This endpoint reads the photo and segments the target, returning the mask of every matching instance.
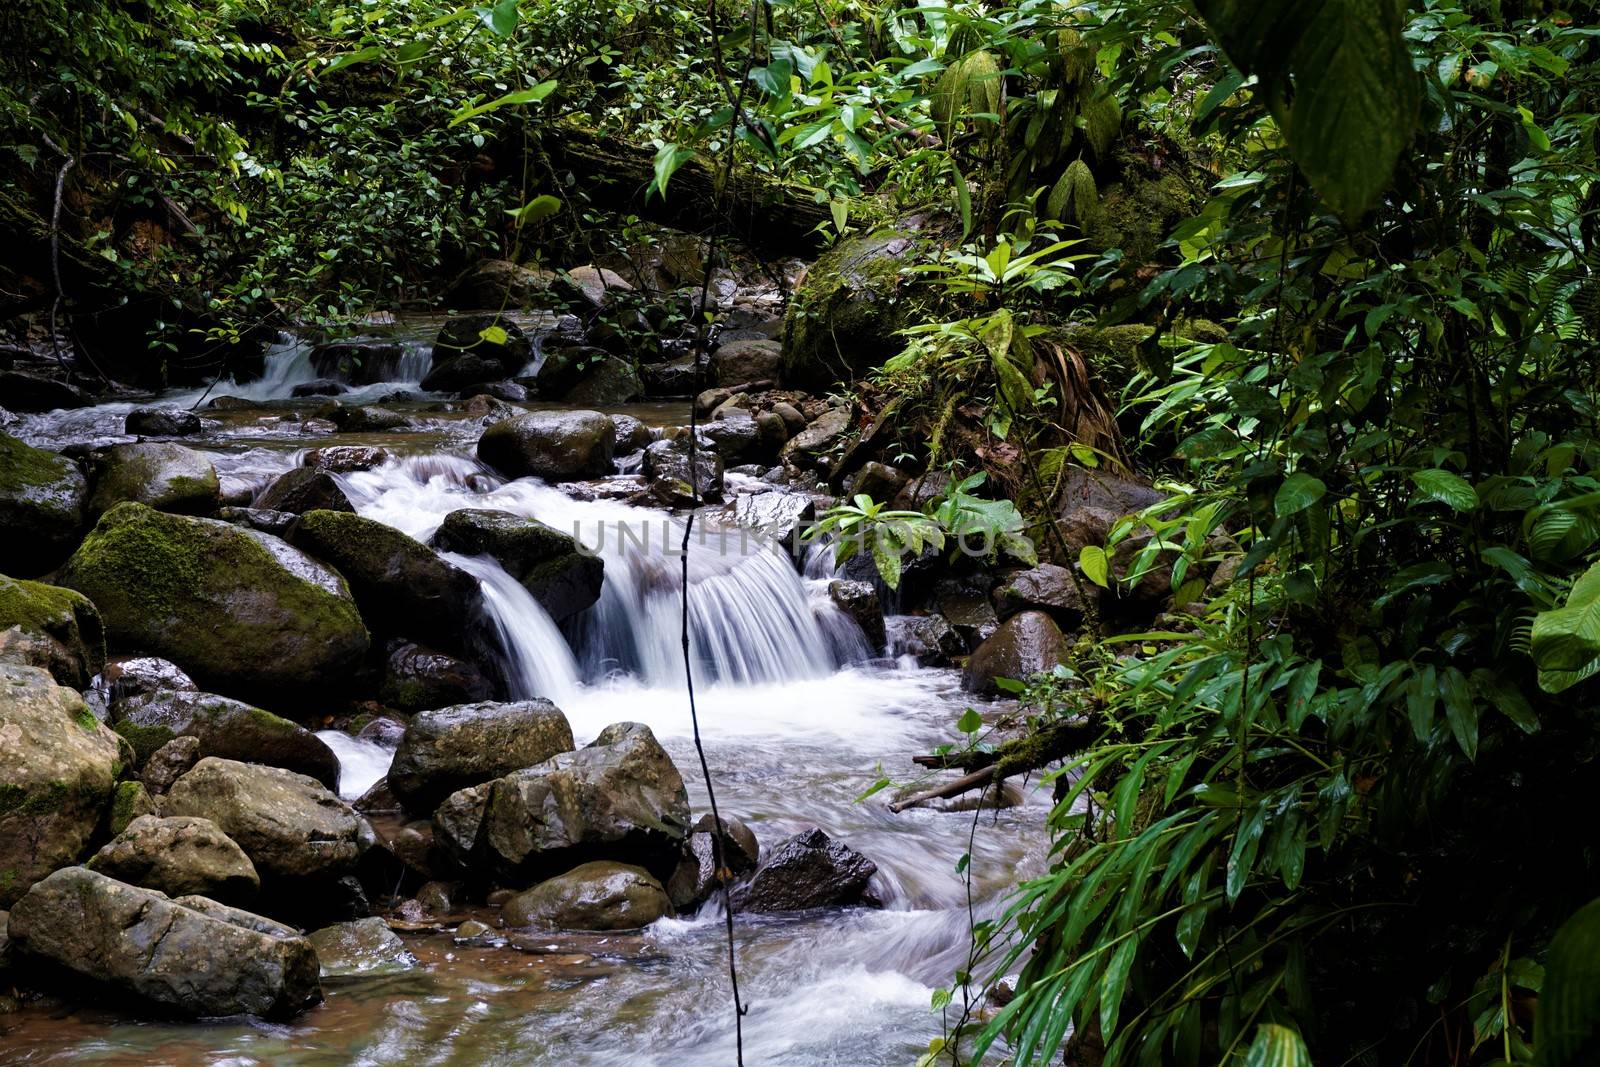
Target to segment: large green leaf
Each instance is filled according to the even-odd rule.
[[[1402,34],[1403,6],[1400,0],[1323,0],[1307,27],[1291,60],[1296,82],[1288,134],[1292,155],[1319,195],[1346,218],[1358,218],[1378,199],[1412,137],[1420,107],[1420,85]]]
[[[1418,489],[1413,499],[1418,502],[1441,502],[1458,511],[1471,511],[1478,505],[1479,499],[1471,483],[1458,475],[1442,469],[1429,469],[1413,472],[1411,479]]]
[[[1281,71],[1293,53],[1308,25],[1320,8],[1338,0],[1196,0],[1196,6],[1230,60],[1243,72],[1260,76],[1264,82],[1275,72]]]
[[[1600,899],[1581,908],[1557,932],[1550,944],[1535,1020],[1536,1067],[1579,1067],[1600,1062]]]
[[[1257,1028],[1256,1036],[1246,1053],[1244,1067],[1312,1067],[1311,1057],[1301,1037],[1296,1031],[1285,1026],[1274,1024],[1263,1024]]]
[[[1326,491],[1326,486],[1319,478],[1304,472],[1297,472],[1288,476],[1280,486],[1276,494],[1274,504],[1276,516],[1286,517],[1304,510],[1322,498]]]
[[[1549,692],[1559,692],[1600,670],[1600,563],[1596,563],[1575,583],[1563,607],[1538,613],[1533,619],[1530,652],[1539,672],[1539,686]]]

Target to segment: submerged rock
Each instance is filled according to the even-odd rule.
[[[91,678],[103,668],[106,657],[104,633],[99,613],[88,599],[74,590],[0,575],[0,657],[46,669],[59,683],[80,690],[88,687]],[[25,635],[30,639],[18,642],[15,638]]]
[[[115,731],[129,741],[140,764],[179,735],[196,738],[198,758],[212,756],[280,767],[313,777],[331,790],[338,787],[339,761],[330,748],[312,732],[288,720],[231,698],[200,692],[176,690],[158,690],[147,695],[114,703],[112,711]]]
[[[459,653],[465,646],[466,632],[483,614],[482,590],[476,578],[441,558],[434,550],[387,524],[356,515],[316,509],[301,516],[288,533],[289,542],[334,567],[346,580],[370,630],[417,638]]]
[[[0,909],[12,904],[38,879],[80,858],[108,805],[118,768],[119,750],[116,736],[94,718],[78,692],[58,685],[43,669],[0,662]]]
[[[549,700],[538,699],[513,703],[477,703],[419,713],[407,727],[388,772],[389,787],[408,809],[422,813],[432,812],[449,794],[542,762],[574,748],[572,732],[564,714]]]
[[[412,428],[412,419],[390,409],[375,405],[358,405],[350,406],[338,405],[328,416],[340,432],[353,433],[378,433]]]
[[[335,924],[315,931],[308,938],[320,962],[321,974],[324,979],[370,977],[404,972],[415,967],[417,962],[398,937],[381,918],[370,917],[354,921]]]
[[[136,818],[87,862],[89,869],[126,883],[160,891],[170,896],[196,894],[224,902],[249,902],[261,886],[256,870],[242,849],[213,823],[205,818],[178,816],[163,818],[148,814]]]
[[[1013,616],[1002,623],[997,631],[973,652],[964,670],[963,685],[975,693],[991,695],[999,692],[993,680],[1000,678],[1024,680],[1035,674],[1048,671],[1066,660],[1068,642],[1052,618],[1042,611],[1028,610]]]
[[[486,509],[462,509],[450,513],[433,536],[432,544],[439,549],[466,555],[489,555],[528,589],[552,617],[558,622],[590,607],[600,598],[605,565],[599,556],[581,550],[576,538],[537,521],[506,512]]]
[[[333,476],[323,470],[309,467],[298,467],[287,472],[272,481],[252,502],[252,509],[300,514],[320,510],[335,512],[354,513],[354,507]]]
[[[200,417],[194,412],[179,408],[147,408],[132,409],[125,418],[125,432],[130,435],[141,436],[184,436],[200,432],[202,425]]]
[[[370,470],[380,466],[391,457],[385,449],[374,446],[348,445],[338,445],[309,450],[302,458],[300,466],[336,473],[347,473]]]
[[[172,899],[157,891],[131,886],[81,867],[68,867],[35,885],[11,912],[8,928],[15,952],[186,1015],[209,1016],[252,1014],[285,1019],[318,1003],[322,998],[316,952],[291,927],[199,897]]]
[[[341,577],[279,539],[219,521],[165,514],[135,503],[123,503],[106,513],[62,571],[62,584],[85,593],[100,610],[110,642],[123,649],[136,649],[174,660],[203,683],[226,692],[265,698],[288,693],[325,692],[344,686],[366,652],[370,638]]]
[[[57,565],[70,553],[85,522],[85,507],[88,495],[87,481],[74,462],[62,456],[32,447],[9,435],[0,434],[0,561],[7,572],[25,577],[42,573]]]
[[[352,874],[361,855],[372,842],[371,829],[351,807],[312,778],[282,769],[210,757],[201,760],[173,784],[162,806],[166,816],[190,815],[210,820],[249,856],[264,884],[326,882]]]
[[[466,866],[507,876],[549,874],[570,868],[574,863],[603,858],[640,864],[659,877],[671,876],[689,827],[688,797],[680,774],[646,725],[620,722],[607,727],[590,745],[487,783],[454,793],[434,813],[438,841]]]
[[[167,442],[140,442],[113,446],[101,456],[95,466],[93,493],[89,500],[88,511],[91,517],[99,516],[121,502],[131,501],[170,513],[206,515],[214,513],[220,503],[220,484],[214,466],[199,453],[183,446]]]
[[[550,925],[561,929],[603,931],[641,928],[672,912],[672,903],[660,882],[642,867],[609,861],[592,861],[509,898],[502,908],[508,926]]]
[[[748,883],[737,890],[734,897],[736,908],[752,912],[777,912],[862,903],[867,900],[867,886],[878,867],[870,860],[814,827],[780,842]]]
[[[608,416],[592,411],[573,410],[531,412],[495,423],[484,432],[477,445],[477,456],[485,463],[511,478],[531,476],[554,482],[597,477],[610,472],[615,444],[615,428]]]

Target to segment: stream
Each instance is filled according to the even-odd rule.
[[[879,865],[871,889],[884,906],[736,918],[739,981],[749,1011],[743,1022],[746,1064],[911,1064],[942,1029],[929,997],[967,963],[970,891],[957,866],[974,828],[970,915],[993,916],[1019,878],[1044,870],[1048,795],[1025,788],[1020,805],[996,811],[887,810],[892,790],[857,799],[882,773],[909,781],[912,757],[952,738],[954,722],[972,702],[955,671],[924,668],[874,651],[827,596],[828,560],[811,557],[799,568],[779,547],[713,536],[689,542],[697,710],[720,809],[747,822],[766,850],[805,826],[817,825]],[[456,940],[455,926],[468,917],[494,924],[494,909],[462,908],[443,923],[398,925],[417,966],[393,975],[327,981],[325,1003],[285,1025],[251,1019],[169,1022],[95,1006],[48,1001],[0,1018],[0,1063],[189,1064],[731,1064],[734,1020],[721,912],[715,900],[693,917],[662,919],[638,934],[531,934],[495,930],[489,938]],[[401,360],[397,380],[345,392],[340,402],[376,401],[417,418],[421,428],[405,433],[329,435],[327,425],[305,419],[328,398],[287,399],[294,385],[313,378],[306,345],[289,340],[273,348],[262,380],[214,389],[250,402],[224,411],[203,407],[207,430],[183,441],[215,463],[226,494],[263,486],[317,444],[380,444],[396,457],[374,470],[338,476],[358,512],[425,540],[455,508],[496,508],[531,517],[577,536],[606,559],[601,602],[562,628],[491,559],[449,556],[481,581],[503,646],[503,666],[515,697],[548,696],[563,709],[581,746],[614,721],[649,724],[682,771],[696,815],[709,809],[693,743],[679,638],[679,520],[667,513],[606,500],[581,501],[530,478],[507,483],[471,459],[481,420],[445,410],[416,384],[427,371],[426,345]],[[26,417],[10,431],[43,448],[119,441],[129,402]],[[341,763],[341,794],[354,799],[385,772],[391,751],[374,742],[322,731]],[[658,427],[684,422],[686,402],[612,408]],[[200,389],[162,396],[162,405],[189,406]]]

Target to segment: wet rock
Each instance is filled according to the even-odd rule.
[[[206,686],[237,695],[325,692],[343,686],[366,652],[369,638],[343,580],[334,572],[279,539],[218,521],[165,514],[134,503],[123,503],[106,513],[62,571],[62,584],[83,592],[98,606],[111,643],[172,659]]]
[[[777,845],[749,882],[735,892],[735,904],[740,910],[750,912],[778,912],[863,903],[866,899],[868,883],[878,869],[874,863],[846,845],[833,839],[815,827],[792,836]]]
[[[791,436],[799,433],[807,427],[807,421],[803,413],[792,404],[786,401],[779,401],[773,404],[771,411],[780,417]]]
[[[333,476],[325,471],[307,467],[300,467],[291,470],[276,478],[253,501],[253,508],[300,514],[320,510],[335,512],[354,513],[354,507]]]
[[[942,579],[935,585],[935,604],[963,641],[968,651],[974,650],[999,628],[999,618],[991,602],[989,591],[990,580],[985,577]]]
[[[620,722],[607,727],[589,746],[447,797],[434,814],[439,842],[468,867],[508,876],[550,874],[587,860],[603,858],[640,864],[659,877],[670,877],[689,827],[688,797],[680,774],[646,725]]]
[[[454,889],[448,882],[430,881],[421,886],[416,893],[415,899],[430,914],[438,916],[447,916],[452,912]]]
[[[624,455],[642,450],[655,440],[655,433],[640,420],[632,416],[613,413],[611,417],[616,430],[615,439],[615,454]]]
[[[524,386],[512,381],[495,381],[481,384],[475,388],[479,390],[481,395],[487,396],[495,400],[511,404],[517,404],[526,401],[529,397],[529,390]],[[514,410],[506,414],[515,414]]]
[[[375,446],[342,445],[331,446],[310,450],[302,457],[301,466],[333,473],[347,473],[370,470],[380,466],[390,458],[388,451]]]
[[[678,910],[686,910],[697,906],[709,898],[718,887],[716,844],[711,831],[715,823],[708,812],[697,821],[686,844],[684,855],[666,886],[671,901]],[[725,816],[721,836],[722,865],[735,876],[755,869],[759,858],[759,846],[755,835],[740,819]]]
[[[398,376],[405,352],[401,344],[389,341],[354,339],[320,344],[314,347],[310,356],[312,366],[317,374],[342,390],[342,383],[366,385],[395,380]]]
[[[279,768],[209,757],[201,760],[171,787],[161,808],[167,817],[186,815],[209,819],[248,855],[266,887],[280,894],[273,904],[297,911],[297,902],[290,888],[316,884],[325,886],[354,872],[361,854],[372,842],[371,830],[352,808],[312,778]]]
[[[359,739],[373,742],[391,748],[397,747],[407,725],[398,719],[387,716],[378,716],[370,721],[355,734]]]
[[[912,478],[894,497],[892,505],[895,509],[903,510],[924,511],[932,502],[948,494],[951,481],[949,473],[942,470],[930,470],[919,476]]]
[[[578,303],[594,311],[608,306],[615,301],[618,295],[633,292],[635,288],[616,272],[591,265],[584,265],[569,269],[555,284],[556,291],[571,303]]]
[[[163,437],[172,436],[184,436],[200,432],[202,425],[200,417],[192,411],[179,408],[135,408],[125,416],[125,432],[130,435]]]
[[[57,685],[50,675],[39,668],[0,663],[0,908],[9,906],[39,878],[80,858],[109,803],[120,755],[116,736],[96,720],[77,691]]]
[[[406,416],[390,409],[375,405],[356,405],[352,406],[338,405],[330,412],[329,418],[340,432],[355,433],[378,433],[412,428],[412,420]]]
[[[104,633],[99,613],[88,599],[76,591],[33,581],[19,580],[0,575],[0,657],[47,670],[59,683],[79,690],[87,688],[91,678],[103,668],[106,656]]]
[[[797,543],[796,536],[816,518],[816,500],[804,493],[776,490],[747,494],[737,497],[722,508],[722,512],[733,525],[749,529],[787,548],[793,548]]]
[[[287,534],[290,543],[336,568],[344,577],[371,630],[416,638],[458,653],[465,647],[465,633],[483,614],[482,588],[476,578],[440,557],[437,552],[385,523],[352,514],[320,510],[304,513]]]
[[[22,371],[4,370],[0,372],[0,397],[4,397],[6,409],[17,412],[40,413],[63,409],[74,409],[84,407],[91,403],[90,398],[76,386],[47,377]]]
[[[665,505],[681,507],[721,500],[723,491],[723,462],[714,450],[702,447],[694,449],[692,484],[690,450],[687,438],[653,442],[644,452],[643,474],[653,496]]]
[[[170,513],[206,515],[215,512],[220,502],[220,485],[214,466],[199,453],[180,445],[164,442],[141,442],[112,446],[101,456],[95,466],[94,488],[88,502],[88,515],[96,518],[120,502],[131,501]]]
[[[778,380],[783,362],[782,348],[777,342],[764,339],[726,340],[711,355],[712,378],[718,385],[729,386],[764,380]]]
[[[491,929],[487,924],[474,920],[468,920],[459,924],[454,933],[454,937],[459,941],[475,940],[485,938],[492,933]]]
[[[292,398],[301,398],[339,395],[347,391],[347,386],[339,381],[329,378],[320,378],[294,385],[291,389],[290,394]]]
[[[545,307],[551,302],[549,290],[558,277],[555,272],[500,259],[479,261],[456,294],[456,299],[465,307],[499,308],[503,306],[523,309]]]
[[[252,900],[259,889],[259,878],[247,855],[211,821],[202,818],[178,816],[163,818],[147,814],[136,818],[86,863],[89,869],[126,883],[160,891],[172,897],[195,894],[223,902],[243,903]]]
[[[378,698],[387,706],[407,713],[488,700],[494,696],[494,685],[476,664],[409,641],[398,640],[390,642]]]
[[[249,410],[258,406],[258,402],[241,397],[229,395],[222,395],[213,398],[207,402],[206,408],[217,411],[236,411]]]
[[[898,331],[915,321],[916,303],[901,296],[902,268],[913,247],[914,236],[908,225],[844,238],[810,266],[788,305],[784,331],[785,377],[800,386],[817,387],[852,378],[904,347]]]
[[[149,792],[154,795],[164,795],[175,781],[190,769],[201,758],[199,738],[191,736],[180,736],[172,739],[152,753],[141,768],[141,779]]]
[[[524,586],[557,622],[588,608],[598,600],[603,583],[604,563],[598,556],[581,550],[575,537],[534,520],[491,509],[461,509],[449,514],[431,539],[437,549],[471,556],[489,555]]]
[[[464,314],[447,320],[436,337],[432,357],[433,370],[421,385],[426,390],[459,388],[469,382],[463,381],[453,386],[432,384],[434,376],[461,359],[472,358],[498,371],[480,381],[500,380],[515,375],[530,361],[532,348],[531,341],[517,324],[496,314]]]
[[[56,566],[70,553],[85,522],[88,482],[71,459],[32,447],[9,435],[0,434],[0,557],[9,573],[24,577],[39,574]]]
[[[595,861],[582,865],[514,896],[502,907],[507,924],[516,927],[547,925],[562,929],[603,931],[641,928],[674,911],[662,883],[641,867],[609,861]]]
[[[759,435],[755,419],[743,410],[727,411],[698,428],[702,438],[712,450],[725,460],[735,461],[760,454],[758,447]],[[769,453],[768,458],[776,453]]]
[[[995,604],[1002,619],[1024,610],[1034,609],[1046,611],[1062,626],[1073,627],[1080,623],[1086,610],[1083,596],[1073,574],[1065,567],[1044,563],[1016,575],[996,588],[993,594]]]
[[[803,468],[808,468],[823,465],[825,455],[841,443],[850,427],[850,412],[844,408],[831,408],[791,439],[782,449],[782,457],[786,463]]]
[[[35,885],[11,912],[8,929],[15,951],[32,959],[51,963],[77,976],[187,1015],[212,1016],[251,1014],[285,1019],[321,1001],[318,960],[312,945],[287,926],[198,897],[171,899],[156,891],[130,886],[82,867],[68,867]]]
[[[130,743],[140,764],[173,739],[180,736],[196,738],[199,758],[211,756],[281,767],[314,778],[330,789],[337,789],[340,763],[330,748],[312,732],[288,720],[231,698],[194,691],[158,690],[151,694],[117,702],[113,707],[113,729]]]
[[[351,803],[354,810],[365,815],[377,813],[394,813],[402,810],[400,803],[389,788],[386,777],[379,779],[365,792]],[[380,834],[388,844],[392,844],[387,836]]]
[[[553,482],[597,477],[610,472],[615,440],[615,427],[608,417],[597,412],[576,410],[532,412],[501,421],[488,428],[478,442],[477,453],[480,459],[509,478],[532,476]]]
[[[217,517],[224,521],[278,537],[284,536],[297,517],[293,512],[244,507],[224,506],[218,510]]]
[[[432,812],[450,794],[534,765],[575,748],[572,733],[564,714],[551,701],[539,699],[512,703],[483,702],[419,713],[409,724],[388,772],[389,787],[408,809],[422,813]]]
[[[135,656],[131,657],[115,657],[108,661],[101,673],[101,682],[106,687],[111,705],[115,707],[119,702],[148,696],[160,690],[198,691],[198,687],[182,669],[170,661],[158,657]]]
[[[875,501],[882,502],[891,501],[910,479],[903,472],[878,461],[868,461],[861,466],[851,480],[848,489],[848,495],[866,494]]]
[[[1101,470],[1072,466],[1064,474],[1060,495],[1059,528],[1071,558],[1075,559],[1085,545],[1103,546],[1111,525],[1119,518],[1160,502],[1166,495],[1145,484]]]
[[[586,345],[561,346],[551,345],[544,350],[544,357],[534,378],[539,395],[548,398],[559,398],[577,385],[595,368],[605,361],[613,357],[603,349]]]
[[[690,395],[698,390],[708,370],[704,362],[697,364],[693,357],[685,357],[680,359],[658,364],[647,365],[641,369],[641,378],[647,396],[654,398],[676,398]]]
[[[418,964],[399,937],[380,918],[370,917],[324,927],[309,934],[307,938],[315,950],[323,979],[369,977],[406,972]]]
[[[609,355],[588,368],[582,379],[562,396],[563,403],[585,406],[606,406],[627,403],[644,396],[644,385],[635,366],[629,359]]]
[[[966,644],[944,616],[936,613],[917,616],[902,616],[896,620],[896,644],[905,652],[912,654],[925,666],[949,666],[953,657],[966,653]]]
[[[787,425],[778,413],[771,411],[762,411],[755,414],[756,439],[755,454],[769,459],[778,455],[790,436]]]
[[[876,589],[871,583],[837,579],[829,582],[828,591],[831,600],[857,623],[872,649],[876,650],[884,647],[887,639],[882,608]]]
[[[120,781],[114,788],[107,822],[111,834],[120,834],[136,819],[158,813],[157,805],[145,786],[140,781]]]
[[[964,671],[963,684],[968,690],[988,696],[999,693],[994,681],[996,677],[1024,680],[1035,674],[1048,671],[1066,661],[1068,642],[1053,619],[1042,611],[1022,611],[1004,621],[996,632],[971,655]]]
[[[420,383],[422,390],[430,392],[452,392],[473,393],[481,392],[481,386],[503,378],[510,370],[507,365],[496,359],[483,357],[472,352],[465,352],[434,367]]]

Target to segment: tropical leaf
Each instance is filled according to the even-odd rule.
[[[1559,928],[1550,943],[1535,1020],[1536,1067],[1586,1067],[1600,1061],[1600,899],[1580,909]]]

